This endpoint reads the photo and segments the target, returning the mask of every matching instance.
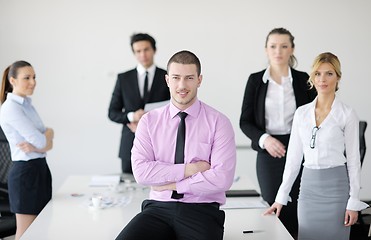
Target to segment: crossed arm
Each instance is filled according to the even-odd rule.
[[[44,134],[44,135],[46,138],[46,144],[44,148],[39,149],[34,146],[28,142],[22,142],[16,145],[24,152],[27,153],[31,152],[35,152],[44,153],[52,149],[53,147],[54,130],[51,128],[47,128]]]
[[[210,165],[209,162],[205,161],[198,161],[200,162],[186,164],[185,167],[185,171],[184,178],[187,178],[199,172],[203,172],[210,169]],[[152,186],[152,189],[156,191],[172,190],[176,190],[176,183],[169,183],[171,184],[167,184],[158,186]]]

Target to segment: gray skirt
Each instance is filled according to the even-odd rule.
[[[337,167],[326,169],[314,169],[304,168],[302,176],[298,204],[299,240],[328,240],[332,239],[341,240],[349,240],[350,232],[350,227],[344,227],[344,220],[347,203],[349,196],[349,180],[346,167],[344,166]]]

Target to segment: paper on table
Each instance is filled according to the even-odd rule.
[[[92,176],[89,186],[109,186],[115,184],[119,184],[120,180],[120,176],[118,175],[95,175],[97,176]]]
[[[114,197],[104,196],[103,195],[101,204],[98,208],[98,209],[102,209],[114,207],[120,207],[128,205],[132,200],[132,197],[130,196],[124,196]],[[83,205],[88,207],[94,209],[92,201],[92,198],[87,199],[82,203]]]
[[[145,106],[144,111],[147,112],[156,108],[162,107],[163,106],[169,103],[169,100],[167,100],[163,101],[150,103],[146,103]]]
[[[238,199],[240,198],[231,198],[233,199],[227,198],[226,204],[221,206],[221,209],[233,209],[252,208],[256,209],[259,208],[265,208],[269,207],[267,203],[261,199],[257,198],[256,199],[250,198]]]

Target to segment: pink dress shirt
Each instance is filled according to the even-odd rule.
[[[180,110],[170,103],[163,107],[151,111],[145,114],[140,120],[136,131],[132,152],[132,165],[134,177],[139,184],[151,186],[168,184],[176,182],[177,192],[185,196],[181,199],[177,200],[171,198],[172,191],[168,190],[164,191],[155,191],[151,189],[149,198],[153,200],[162,201],[177,201],[189,203],[205,203],[216,202],[222,205],[226,200],[225,191],[229,189],[232,184],[235,171],[236,161],[236,151],[235,138],[233,128],[228,118],[221,113],[200,101],[196,100],[194,104],[184,111],[189,115],[185,118],[186,128],[185,151],[184,163],[190,163],[203,160],[207,161],[211,164],[211,168],[204,172],[197,173],[187,178],[184,178],[185,164],[174,164],[177,129],[180,119],[177,114]]]

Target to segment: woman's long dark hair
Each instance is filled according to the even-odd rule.
[[[29,66],[27,67],[31,67],[33,66],[29,63],[25,61],[16,61],[5,69],[3,75],[0,93],[0,101],[1,103],[5,102],[7,96],[7,92],[8,93],[13,91],[13,88],[10,82],[10,78],[13,77],[13,78],[17,78],[18,73],[18,69],[24,67]]]

